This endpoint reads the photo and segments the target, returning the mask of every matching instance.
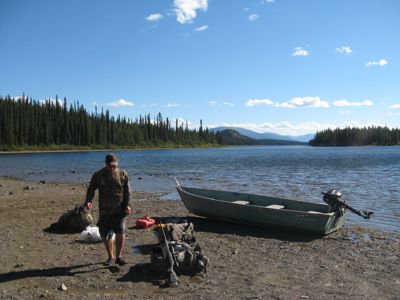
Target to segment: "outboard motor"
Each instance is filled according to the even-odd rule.
[[[334,189],[332,190],[327,191],[329,192],[323,193],[323,201],[326,203],[331,206],[337,206],[342,207],[346,204],[345,203],[342,199],[341,201],[342,193],[339,191]]]
[[[347,205],[345,201],[341,199],[342,195],[343,194],[339,191],[334,189],[329,191],[321,194],[325,195],[323,197],[323,201],[326,203],[336,211],[337,211],[342,214],[345,209],[348,209],[354,213],[364,218],[365,219],[369,219],[370,217],[373,213],[372,211],[360,211],[355,209],[348,205]]]

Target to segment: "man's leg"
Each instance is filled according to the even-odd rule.
[[[109,259],[113,259],[114,255],[113,250],[113,242],[115,242],[111,239],[103,239],[104,243]]]
[[[116,257],[118,258],[122,257],[122,255],[125,239],[125,234],[123,233],[117,233],[116,236]]]
[[[111,239],[110,232],[110,227],[111,227],[108,220],[103,216],[99,220],[98,224],[101,237],[108,255],[108,260],[104,263],[107,265],[111,265],[114,257],[114,249],[113,245],[114,241]]]
[[[122,254],[125,241],[125,225],[126,219],[125,217],[120,220],[119,225],[115,233],[116,233],[116,263],[121,266],[126,264],[126,261],[122,258]]]

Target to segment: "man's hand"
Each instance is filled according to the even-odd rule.
[[[92,207],[93,206],[91,202],[89,202],[85,203],[85,205],[86,209],[90,210]]]
[[[127,215],[134,213],[133,212],[133,208],[132,210],[131,206],[128,205],[125,211]]]

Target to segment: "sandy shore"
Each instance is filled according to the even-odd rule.
[[[180,201],[160,201],[160,194],[138,193],[133,194],[135,212],[128,220],[127,240],[125,256],[129,263],[122,267],[105,267],[102,263],[107,258],[102,244],[89,244],[81,242],[78,234],[52,234],[42,230],[56,221],[62,213],[83,201],[86,188],[82,185],[35,183],[29,183],[8,178],[0,178],[0,222],[1,226],[0,263],[0,299],[134,299],[138,298],[195,299],[398,299],[400,294],[400,234],[352,226],[346,226],[336,233],[318,239],[294,233],[285,233],[218,222],[192,216],[197,239],[211,261],[207,273],[195,276],[180,276],[179,288],[164,288],[165,278],[151,273],[148,268],[149,255],[133,254],[132,246],[152,244],[156,242],[151,229],[139,230],[134,228],[135,219],[144,215],[161,217],[170,216],[187,217],[188,213]],[[60,289],[63,283],[68,290]]]

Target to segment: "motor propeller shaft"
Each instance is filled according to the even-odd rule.
[[[341,199],[342,195],[343,194],[339,191],[334,189],[332,190],[327,191],[329,192],[322,192],[323,196],[323,201],[336,210],[339,211],[344,208],[348,209],[352,212],[364,218],[365,219],[370,219],[370,216],[374,213],[371,211],[366,211],[362,210],[362,211],[356,209],[348,205],[345,201]]]

